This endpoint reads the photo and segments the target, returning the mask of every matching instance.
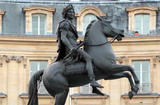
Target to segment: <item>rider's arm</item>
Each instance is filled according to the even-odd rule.
[[[71,50],[73,47],[69,41],[67,37],[67,32],[68,34],[67,30],[62,30],[61,33],[61,40],[63,43],[64,44]]]
[[[60,28],[61,38],[60,38],[63,44],[71,50],[73,49],[73,47],[67,37],[68,33],[70,30],[69,31],[70,27],[70,24],[66,21],[65,21],[60,24]]]

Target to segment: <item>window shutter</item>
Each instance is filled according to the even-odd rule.
[[[44,15],[40,15],[40,34],[43,35],[45,34],[46,28],[46,16]]]
[[[32,15],[32,34],[37,35],[38,35],[38,16],[36,15]]]
[[[142,15],[135,15],[135,19],[134,24],[135,22],[134,30],[139,32],[141,35],[142,32],[142,28],[141,30],[142,24],[141,25],[142,20],[141,22],[142,18]]]
[[[31,61],[30,64],[30,77],[32,77],[32,75],[36,72],[38,68],[37,67],[37,63],[33,61]]]
[[[149,15],[145,14],[143,16],[143,34],[148,34],[149,32],[149,26],[150,22],[148,21],[150,20],[149,17],[150,19]]]
[[[150,68],[149,64],[150,66],[149,61],[143,61],[142,64],[142,72],[143,76],[142,79],[142,83],[143,87],[142,85],[143,89],[142,91],[145,92],[150,92],[150,70],[149,72]]]
[[[136,74],[138,78],[139,80],[140,78],[140,63],[139,63],[135,61],[134,60],[133,65],[134,69]]]

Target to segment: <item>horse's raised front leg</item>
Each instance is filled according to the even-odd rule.
[[[106,78],[104,79],[107,80],[112,80],[122,78],[124,77],[128,79],[131,87],[131,90],[134,91],[134,83],[131,75],[127,72],[120,72],[122,73],[118,73],[116,74],[110,75]],[[102,96],[103,96],[107,95],[103,93],[95,87],[92,87],[93,91],[92,89],[92,93],[95,93]],[[129,94],[130,100],[133,96],[133,94],[132,96],[130,91]]]
[[[106,78],[104,79],[107,80],[112,80],[121,78],[126,77],[129,81],[131,88],[131,90],[134,85],[134,83],[131,76],[128,72],[120,72],[122,73],[117,73],[109,76]]]
[[[109,72],[111,75],[123,72],[125,71],[129,71],[132,75],[135,82],[135,86],[133,88],[134,92],[137,93],[139,89],[139,80],[135,73],[133,68],[131,66],[125,65],[112,64],[109,69]]]
[[[131,73],[126,72],[123,72],[115,74],[109,76],[106,78],[104,79],[107,80],[112,80],[121,78],[126,77],[129,81],[131,88],[132,92],[131,90],[128,94],[130,99],[133,97],[134,93],[134,91],[137,91],[133,88],[135,88],[133,80],[131,75],[129,74]]]

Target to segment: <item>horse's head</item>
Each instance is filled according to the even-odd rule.
[[[102,27],[101,26],[102,31],[106,37],[110,37],[115,38],[113,40],[117,39],[118,41],[122,40],[122,37],[124,37],[123,32],[124,34],[124,30],[117,29],[112,27],[111,22],[104,19],[105,18],[99,17],[97,16],[98,21],[100,22]]]

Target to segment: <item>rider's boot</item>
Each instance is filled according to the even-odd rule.
[[[92,87],[103,88],[105,88],[99,84],[95,81],[95,76],[93,71],[92,60],[90,56],[88,54],[85,59],[86,61],[86,69],[88,73],[88,75],[90,79],[90,84]]]
[[[103,93],[98,89],[96,87],[92,87],[92,93],[96,93],[98,95],[103,96],[107,96],[107,95]]]
[[[95,78],[92,78],[90,84],[92,87],[103,88],[104,88],[104,87],[100,85],[100,84],[95,81]]]

